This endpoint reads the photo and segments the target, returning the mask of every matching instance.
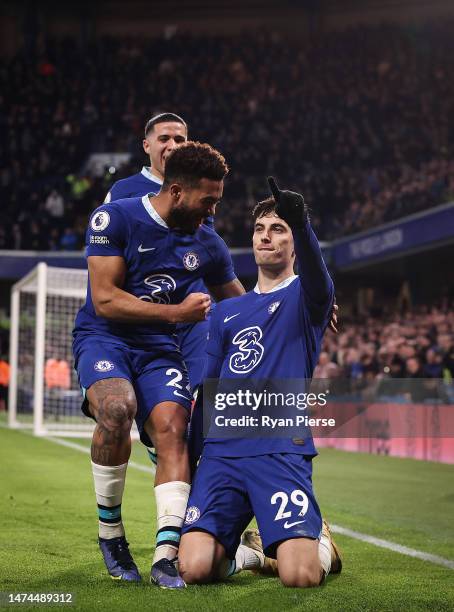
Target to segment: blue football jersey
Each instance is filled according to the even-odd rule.
[[[209,227],[203,224],[193,236],[170,229],[153,207],[148,196],[143,196],[105,204],[95,210],[91,217],[86,237],[86,256],[122,256],[126,262],[127,272],[123,289],[140,299],[150,302],[165,304],[179,304],[191,292],[194,281],[202,279],[209,285],[218,285],[232,281],[235,277],[232,261],[225,242]],[[79,334],[91,333],[107,336],[110,341],[138,348],[155,347],[157,342],[165,350],[175,350],[174,332],[175,326],[167,323],[156,322],[143,325],[116,322],[96,315],[88,285],[86,302],[79,311],[76,320],[74,333],[76,340]]]
[[[217,305],[216,310],[211,319],[209,338],[207,346],[209,375],[210,361],[219,364],[217,375],[220,379],[241,379],[250,378],[258,380],[277,379],[310,379],[316,365],[324,332],[329,322],[334,298],[334,289],[332,282],[328,298],[324,304],[315,304],[305,292],[299,276],[292,276],[268,293],[260,293],[258,287],[242,296],[226,300]],[[254,439],[215,438],[205,440],[203,456],[251,456],[263,454],[288,452],[315,456],[316,451],[311,437],[301,440],[271,437]]]
[[[105,198],[104,203],[107,203],[121,199],[142,196],[151,193],[155,194],[160,191],[162,184],[162,180],[160,179],[151,172],[151,168],[143,167],[141,172],[119,180],[114,183]]]

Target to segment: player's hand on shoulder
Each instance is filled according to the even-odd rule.
[[[268,183],[272,194],[276,203],[276,212],[278,216],[288,223],[290,227],[295,229],[302,228],[305,224],[308,218],[308,210],[303,197],[301,194],[288,190],[280,190],[274,178],[270,176],[268,179]]]
[[[211,307],[211,297],[207,294],[199,292],[189,294],[183,301],[175,307],[176,317],[175,323],[188,322],[196,322],[205,320],[207,317]]]

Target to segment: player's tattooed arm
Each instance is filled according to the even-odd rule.
[[[192,293],[179,305],[157,304],[139,298],[129,293],[123,289],[127,269],[125,259],[120,256],[89,256],[88,261],[92,301],[97,315],[112,320],[128,323],[148,323],[156,321],[163,321],[169,323],[192,322],[205,320],[211,303],[209,295],[202,293]]]
[[[208,288],[211,294],[217,302],[230,298],[239,296],[244,294],[245,290],[242,284],[237,278],[231,281],[221,285],[209,285]]]

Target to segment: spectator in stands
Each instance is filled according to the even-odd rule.
[[[45,205],[45,209],[53,219],[57,221],[61,220],[64,214],[64,201],[62,196],[57,190],[53,189],[50,193],[46,199]]]
[[[60,239],[60,249],[66,251],[74,251],[79,249],[81,245],[80,244],[80,238],[74,229],[69,227],[66,227],[62,236]]]
[[[443,372],[442,357],[440,353],[434,349],[428,349],[425,354],[425,363],[422,369],[424,377],[431,378],[442,378]]]

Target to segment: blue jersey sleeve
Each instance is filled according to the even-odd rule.
[[[122,181],[120,180],[114,183],[111,187],[105,198],[104,203],[109,203],[117,200],[123,198],[128,197],[129,193],[125,195],[125,190],[122,186]]]
[[[325,264],[320,247],[319,243],[311,227],[308,221],[301,232],[293,231],[296,258],[298,266],[298,271],[306,302],[312,319],[314,324],[324,326],[328,323],[333,305],[334,297],[334,286]]]
[[[91,217],[86,235],[86,256],[124,256],[124,252],[127,241],[128,225],[124,216],[116,206],[104,205],[95,210]]]
[[[223,285],[235,279],[236,277],[234,270],[232,259],[226,244],[222,238],[216,234],[216,242],[214,246],[214,252],[212,255],[214,262],[214,264],[208,274],[205,275],[204,280],[207,285]]]

